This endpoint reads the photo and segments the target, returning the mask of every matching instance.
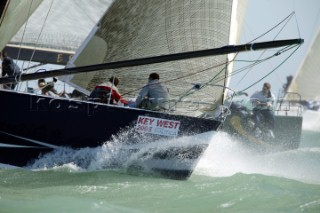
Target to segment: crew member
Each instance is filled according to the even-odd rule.
[[[17,84],[17,82],[21,73],[19,66],[13,61],[13,59],[8,56],[6,51],[3,50],[1,53],[0,57],[2,61],[2,77],[14,77],[16,80],[16,82],[7,84],[4,85],[4,88],[14,90]]]
[[[97,102],[112,104],[128,105],[128,104],[127,100],[124,99],[119,92],[117,86],[119,83],[119,79],[116,77],[111,77],[108,82],[103,83],[95,87],[95,88],[91,93],[89,97],[89,100]]]
[[[271,89],[271,84],[267,82],[263,84],[263,87],[261,91],[258,91],[254,93],[251,97],[251,99],[255,107],[253,110],[256,120],[256,124],[261,125],[262,121],[263,122],[260,118],[264,118],[264,123],[265,121],[266,126],[270,131],[271,136],[274,137],[273,133],[274,125],[274,118],[273,105],[275,100],[275,96],[272,94]]]
[[[167,87],[159,81],[160,77],[158,73],[151,73],[149,76],[148,80],[148,84],[143,87],[140,92],[136,100],[135,105],[135,106],[139,108],[143,108],[151,110],[168,110],[169,108],[169,91]]]

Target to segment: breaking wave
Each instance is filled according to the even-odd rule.
[[[214,177],[221,177],[232,176],[238,173],[251,174],[264,174],[262,175],[281,177],[311,183],[319,184],[320,170],[318,163],[320,160],[320,149],[316,141],[318,137],[314,132],[303,131],[300,148],[293,150],[271,153],[263,153],[254,151],[228,135],[227,133],[221,132],[206,134],[190,137],[187,136],[177,139],[158,140],[150,141],[152,138],[145,136],[139,143],[133,144],[128,143],[130,138],[127,129],[118,136],[96,148],[88,148],[76,149],[64,148],[46,154],[42,156],[32,164],[28,166],[28,169],[36,170],[59,169],[67,169],[71,171],[87,171],[110,170],[126,170],[133,162],[146,160],[155,153],[167,150],[171,147],[181,147],[190,145],[195,142],[210,144],[201,158],[194,172],[195,175],[200,175]]]
[[[106,142],[99,147],[93,148],[83,148],[79,149],[65,148],[58,149],[40,156],[38,159],[26,168],[34,170],[61,169],[67,168],[73,171],[87,171],[108,170],[112,169],[121,170],[129,168],[134,163],[146,161],[156,153],[158,154],[166,151],[170,149],[172,150],[191,146],[196,143],[208,145],[213,134],[213,132],[194,136],[187,136],[169,139],[156,139],[147,134],[143,135],[135,135],[131,130],[127,129],[122,131],[119,135],[113,137],[112,140]],[[179,159],[188,159],[188,154],[180,154]]]
[[[255,152],[242,145],[239,141],[237,141],[224,133],[218,133],[215,137],[202,158],[199,162],[198,166],[195,172],[196,174],[217,177],[231,176],[238,173],[253,174],[261,174],[269,176],[276,176],[311,183],[319,184],[320,170],[318,164],[320,160],[320,147],[308,147],[309,139],[305,138],[306,141],[302,141],[302,145],[297,149],[288,151],[264,154]]]

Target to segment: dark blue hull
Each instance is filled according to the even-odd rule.
[[[121,107],[90,102],[84,101],[50,97],[31,94],[12,92],[13,91],[0,90],[0,97],[2,105],[0,119],[0,163],[18,166],[25,166],[40,155],[61,147],[79,148],[100,146],[122,131],[135,128],[139,116],[146,116],[152,118],[170,120],[181,123],[176,137],[194,135],[217,130],[220,125],[219,121],[208,119],[203,119],[192,117],[143,110],[125,107]],[[169,136],[158,135],[154,135],[153,138],[158,139]],[[205,148],[200,152],[196,152],[195,160],[201,155]],[[131,131],[135,136],[140,134],[144,137],[145,133],[138,133]],[[139,143],[139,140],[134,141],[132,137],[133,143]]]

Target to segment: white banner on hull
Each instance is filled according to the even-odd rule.
[[[144,133],[149,133],[154,134],[174,137],[178,135],[178,133],[180,126],[180,121],[169,120],[165,119],[158,118],[145,116],[139,116],[136,124],[135,129],[137,132]]]

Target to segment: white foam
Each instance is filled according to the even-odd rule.
[[[305,147],[294,150],[282,152],[265,154],[255,152],[241,145],[241,143],[231,138],[227,134],[219,133],[212,140],[205,154],[199,162],[197,167],[195,170],[195,174],[217,177],[231,176],[237,173],[254,174],[261,174],[271,176],[283,177],[306,182],[320,184],[320,166],[319,168],[320,150],[318,147]]]
[[[85,148],[76,150],[68,148],[62,148],[46,154],[42,156],[27,168],[39,170],[56,169],[56,168],[61,169],[66,168],[68,169],[82,171],[82,170],[91,171],[110,169],[123,169],[128,167],[132,163],[140,162],[144,160],[147,162],[154,153],[165,151],[173,147],[175,148],[191,146],[197,144],[204,144],[208,145],[211,137],[215,134],[215,132],[211,132],[200,134],[196,136],[188,136],[176,138],[151,141],[151,138],[147,136],[140,138],[138,143],[134,144],[130,143],[130,130],[126,131],[123,131],[120,135],[116,136],[110,141],[99,147],[95,148]],[[171,160],[167,165],[170,167],[174,166]],[[181,154],[180,159],[189,158]],[[157,167],[163,166],[158,163]],[[164,159],[160,162],[164,163]],[[153,162],[152,165],[156,163],[157,162]]]
[[[303,123],[302,128],[305,130],[315,131],[320,132],[320,111],[316,111],[306,110],[303,114]]]

